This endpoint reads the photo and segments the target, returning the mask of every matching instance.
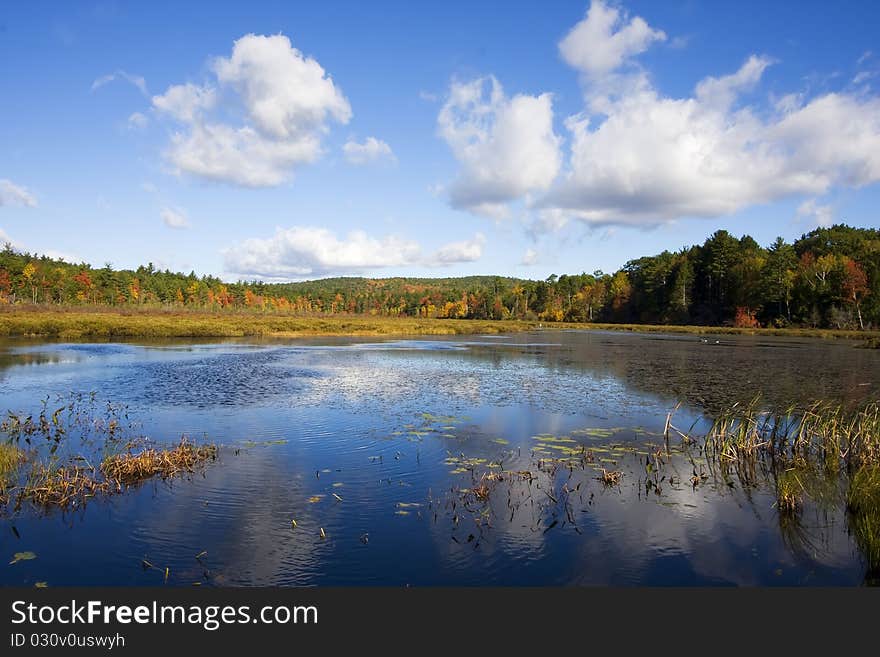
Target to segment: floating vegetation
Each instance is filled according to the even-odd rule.
[[[241,443],[241,447],[248,449],[259,447],[264,447],[282,445],[289,443],[288,439],[273,439],[262,441],[246,440]]]
[[[603,468],[601,476],[597,478],[606,486],[618,486],[623,475],[622,471],[610,471]]]
[[[192,473],[200,465],[217,457],[217,447],[213,445],[197,445],[184,438],[173,449],[148,446],[145,438],[132,434],[135,424],[129,420],[127,406],[99,401],[95,393],[79,393],[64,397],[56,397],[51,405],[49,397],[42,399],[39,414],[19,414],[9,411],[0,425],[0,429],[6,436],[6,442],[0,445],[0,511],[19,511],[25,501],[43,509],[58,508],[66,510],[80,507],[96,496],[121,492],[124,488],[157,476],[167,479],[183,473]],[[91,462],[100,462],[96,468]]]
[[[100,467],[101,471],[108,479],[126,486],[134,485],[156,476],[167,479],[182,473],[193,473],[196,467],[209,460],[216,460],[217,448],[214,444],[197,446],[183,437],[180,442],[174,449],[160,449],[148,448],[136,453],[122,453],[105,458]]]
[[[54,468],[37,463],[33,469],[29,479],[22,489],[21,497],[29,500],[41,507],[56,507],[65,508],[81,506],[89,499],[97,495],[110,493],[112,489],[108,481],[97,478],[94,468],[90,466],[70,465]]]
[[[14,553],[13,559],[8,564],[13,565],[19,562],[24,561],[32,560],[37,558],[37,556],[34,552],[30,551],[25,551],[21,552]]]
[[[616,435],[622,429],[592,427],[594,428],[585,428],[572,431],[572,435],[584,436],[597,439],[607,439]]]

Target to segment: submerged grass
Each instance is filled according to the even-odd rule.
[[[581,323],[553,323],[519,320],[462,320],[354,315],[305,316],[281,313],[261,313],[254,311],[228,311],[216,312],[150,308],[114,310],[104,307],[87,308],[14,307],[0,310],[0,336],[17,337],[39,337],[69,339],[92,338],[247,337],[286,337],[340,335],[363,336],[396,335],[451,335],[531,331],[539,328],[556,329],[592,329],[622,331],[702,334],[739,334],[805,337],[869,339],[880,341],[880,332],[849,331],[826,329],[749,329],[730,327]]]

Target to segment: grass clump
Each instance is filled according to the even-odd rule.
[[[28,499],[39,507],[49,507],[70,508],[80,506],[96,495],[110,492],[109,483],[96,477],[92,466],[68,465],[57,468],[51,468],[38,463],[33,469],[28,480],[22,490],[22,497]]]
[[[21,449],[14,445],[7,443],[0,443],[0,505],[5,504],[8,500],[8,491],[15,486],[18,472],[20,466],[25,460],[25,453]]]
[[[852,476],[846,500],[848,527],[867,563],[868,571],[866,578],[868,584],[880,584],[880,465],[868,465],[860,468]]]
[[[747,404],[736,404],[717,415],[704,439],[707,456],[722,461],[745,460],[762,455],[769,455],[784,462],[794,462],[800,459],[823,461],[832,467],[841,463],[851,471],[864,464],[880,463],[880,402],[870,401],[854,408],[843,404],[821,401],[805,405],[793,405],[781,410],[766,410],[757,397]]]
[[[100,470],[106,478],[120,485],[131,486],[156,476],[166,479],[182,473],[192,473],[196,467],[207,461],[216,459],[217,449],[215,445],[207,445],[197,446],[184,438],[175,448],[165,450],[148,448],[138,453],[126,453],[109,456],[101,463]]]
[[[804,496],[804,486],[800,479],[796,470],[792,468],[783,471],[778,474],[776,484],[776,489],[777,499],[776,504],[777,508],[780,513],[796,513],[803,508]]]

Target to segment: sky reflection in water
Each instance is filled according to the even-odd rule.
[[[848,531],[844,511],[807,505],[794,528],[780,523],[772,491],[710,481],[694,489],[687,483],[693,465],[681,454],[666,467],[682,484],[663,483],[661,495],[644,489],[646,442],[657,442],[667,412],[680,400],[685,404],[676,416],[684,426],[721,407],[761,392],[771,401],[880,397],[880,354],[842,342],[731,337],[703,344],[697,337],[544,330],[533,334],[404,340],[323,339],[202,344],[180,341],[149,345],[0,343],[0,398],[6,411],[37,412],[42,397],[96,391],[98,399],[127,404],[142,433],[169,444],[184,434],[222,444],[220,460],[191,478],[152,482],[126,494],[91,503],[79,513],[24,514],[0,521],[0,557],[31,549],[39,558],[0,568],[2,584],[161,584],[165,566],[174,585],[481,584],[859,584],[867,568]],[[620,486],[607,488],[595,478],[601,463],[572,475],[501,486],[489,504],[463,508],[460,490],[475,484],[448,459],[481,459],[480,472],[499,461],[507,472],[529,468],[541,456],[538,435],[573,438],[576,444],[607,451],[610,442],[637,450],[597,452],[625,473]],[[552,503],[563,491],[571,508]],[[142,558],[163,570],[142,570]]]

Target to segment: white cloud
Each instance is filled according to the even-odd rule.
[[[145,79],[141,76],[135,75],[122,70],[117,70],[116,72],[99,77],[92,83],[91,88],[93,92],[107,84],[116,80],[121,80],[126,81],[136,87],[143,96],[149,96]]]
[[[797,216],[811,219],[817,225],[823,227],[830,227],[833,223],[833,208],[829,205],[822,205],[818,204],[816,199],[810,199],[805,201],[797,208]]]
[[[235,127],[220,123],[212,124],[194,124],[188,132],[174,134],[166,157],[178,172],[184,172],[212,180],[252,187],[264,187],[280,185],[288,179],[291,169],[298,165],[310,162],[316,159],[320,152],[320,137],[315,134],[306,134],[295,140],[274,140],[266,137],[251,127]]]
[[[485,236],[478,232],[473,239],[450,243],[441,247],[429,258],[428,263],[434,266],[442,266],[464,262],[474,262],[481,258],[485,241]]]
[[[223,252],[226,271],[234,275],[272,279],[290,279],[359,273],[389,267],[418,265],[429,266],[441,266],[477,260],[482,254],[483,236],[478,234],[474,239],[445,245],[433,254],[425,257],[419,244],[415,241],[392,235],[379,238],[372,237],[362,231],[354,231],[341,239],[328,229],[308,226],[297,226],[289,228],[278,228],[272,237],[248,239]]]
[[[455,207],[494,218],[502,218],[508,215],[507,203],[518,199],[530,192],[547,189],[557,174],[561,163],[560,140],[553,130],[552,98],[550,94],[506,96],[499,82],[490,76],[467,82],[452,82],[447,100],[438,116],[439,133],[447,143],[462,167],[458,177],[448,188],[450,202]]]
[[[772,63],[769,58],[752,55],[735,74],[718,77],[708,77],[699,82],[696,87],[695,94],[697,101],[708,106],[723,110],[729,109],[740,93],[752,89],[759,81],[767,67]]]
[[[395,157],[389,145],[385,142],[374,137],[368,137],[363,143],[359,143],[351,139],[343,145],[343,151],[346,159],[350,164],[357,165],[364,165],[385,158],[394,161]]]
[[[127,124],[130,129],[141,129],[145,128],[149,124],[149,120],[147,116],[140,112],[134,112],[129,116],[127,120]]]
[[[321,140],[332,120],[344,124],[352,118],[349,102],[316,60],[305,56],[284,35],[264,36],[249,34],[235,41],[231,56],[215,58],[210,66],[217,84],[195,85],[191,83],[169,87],[163,95],[153,97],[154,108],[184,124],[183,130],[175,133],[165,155],[176,173],[194,175],[213,180],[253,187],[277,186],[289,179],[296,167],[316,160],[321,153]],[[230,109],[238,107],[244,123],[236,126],[225,122]],[[210,114],[221,105],[226,114]],[[218,102],[220,94],[225,94],[223,103]]]
[[[175,229],[184,229],[190,227],[190,224],[186,212],[179,208],[163,207],[160,212],[160,216],[167,227]]]
[[[6,206],[15,205],[29,207],[37,207],[37,202],[36,197],[24,187],[17,185],[8,179],[0,179],[0,206]]]
[[[538,260],[538,254],[536,250],[532,248],[527,248],[521,260],[520,264],[524,266],[531,266],[536,264]]]
[[[631,18],[614,7],[610,7],[600,0],[593,0],[585,18],[575,25],[559,44],[560,54],[569,65],[589,76],[595,76],[608,73],[620,67],[631,57],[645,51],[653,42],[666,40],[666,34],[662,31],[653,29],[640,17]]]
[[[304,57],[297,49],[293,48],[289,39],[284,35],[262,36],[250,34],[235,41],[231,58],[217,58],[213,64],[218,80],[235,88],[241,96],[248,114],[262,132],[279,139],[295,138],[304,131],[323,130],[327,119],[332,118],[345,124],[351,119],[351,109],[348,101],[315,59]]]
[[[771,60],[753,54],[735,73],[700,80],[692,95],[680,98],[668,97],[659,92],[642,70],[622,74],[612,69],[624,60],[612,57],[590,69],[594,76],[585,83],[586,106],[582,113],[568,118],[565,124],[571,135],[571,149],[566,169],[547,194],[535,202],[537,218],[531,229],[537,233],[558,229],[571,219],[597,224],[652,225],[683,217],[713,217],[733,213],[747,206],[770,202],[794,195],[821,195],[837,184],[857,187],[880,181],[880,98],[832,92],[809,100],[794,92],[771,104],[744,103],[744,94],[756,88]]]
[[[216,101],[216,93],[213,88],[200,86],[190,83],[180,85],[173,85],[166,90],[164,94],[152,96],[152,103],[154,108],[182,122],[189,123],[195,121],[204,111],[212,108]]]

